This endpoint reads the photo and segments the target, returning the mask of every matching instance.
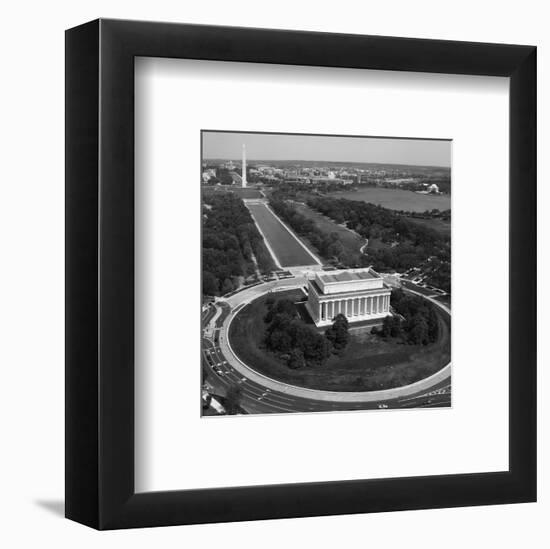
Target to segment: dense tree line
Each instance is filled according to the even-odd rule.
[[[398,211],[398,213],[406,215],[413,218],[426,219],[440,219],[444,221],[451,221],[451,209],[441,210],[435,208],[431,210],[425,210],[424,212],[406,211]]]
[[[426,277],[425,282],[430,285],[444,290],[450,293],[451,289],[450,285],[451,277],[451,265],[450,261],[443,261],[438,258],[433,258],[430,263],[426,271]]]
[[[330,354],[331,349],[329,340],[322,335],[314,328],[305,324],[298,316],[293,302],[287,299],[281,299],[275,302],[271,299],[267,301],[268,311],[264,319],[266,326],[264,342],[267,349],[277,354],[281,360],[285,361],[290,368],[297,369],[305,366],[313,367],[322,365]]]
[[[326,180],[313,183],[305,181],[293,181],[277,180],[275,185],[273,181],[266,180],[265,182],[273,188],[272,197],[277,200],[282,200],[292,198],[302,198],[304,194],[319,193],[328,193],[346,190],[356,189],[358,185],[347,185],[337,181],[332,181]]]
[[[434,309],[433,305],[421,297],[406,293],[402,290],[397,289],[392,291],[391,300],[391,305],[397,315],[389,316],[384,319],[383,327],[378,332],[384,337],[398,338],[411,344],[424,345],[437,341],[439,329],[438,319]]]
[[[332,347],[336,353],[343,351],[349,342],[349,330],[348,332],[349,324],[347,318],[342,314],[338,314],[334,319],[332,325],[325,332],[325,336],[331,343]]]
[[[428,185],[436,184],[440,193],[447,194],[451,194],[451,181],[449,176],[444,178],[425,178],[409,183],[402,183],[399,187],[400,189],[412,191],[421,191],[425,190]],[[391,188],[392,188],[392,185],[384,185]]]
[[[264,340],[265,348],[274,353],[292,369],[298,369],[304,367],[314,367],[322,365],[332,352],[338,354],[343,352],[349,341],[348,322],[345,316],[340,314],[335,317],[332,325],[322,335],[313,327],[306,324],[299,318],[294,304],[291,300],[283,299],[276,301],[272,298],[268,298],[266,305],[268,310],[264,320],[266,327]]]
[[[363,264],[372,264],[377,271],[402,271],[414,267],[428,267],[434,284],[450,292],[450,263],[451,245],[449,236],[443,235],[432,229],[413,222],[393,211],[374,204],[343,199],[323,198],[312,197],[307,200],[308,206],[329,217],[337,223],[345,225],[367,239],[378,239],[390,245],[376,249],[368,248],[368,256],[362,258]],[[432,261],[433,268],[429,268]]]
[[[203,294],[208,295],[222,295],[235,289],[239,277],[247,277],[255,272],[254,256],[262,274],[271,271],[274,267],[271,257],[255,224],[243,201],[232,193],[212,193],[204,197],[203,209],[202,260]]]

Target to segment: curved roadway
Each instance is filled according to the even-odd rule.
[[[209,381],[213,388],[224,392],[232,385],[241,385],[241,406],[249,413],[273,413],[373,409],[382,408],[444,407],[450,405],[451,389],[450,385],[451,367],[450,363],[434,375],[413,384],[402,387],[379,391],[357,392],[338,392],[315,390],[286,384],[267,377],[257,372],[241,361],[233,352],[227,337],[229,327],[235,315],[247,304],[269,291],[303,287],[306,283],[306,277],[297,277],[292,279],[273,281],[246,289],[228,298],[219,301],[216,307],[222,308],[221,312],[212,311],[204,320],[206,325],[212,324],[209,331],[213,337],[203,337],[203,356],[206,369],[210,372]],[[449,314],[450,310],[443,304],[431,298],[421,295]]]

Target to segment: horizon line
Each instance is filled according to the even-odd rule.
[[[256,162],[260,161],[268,163],[269,162],[325,162],[361,164],[399,165],[402,166],[426,167],[430,167],[451,169],[451,166],[432,164],[412,164],[404,162],[395,162],[379,161],[380,162],[371,161],[335,160],[323,160],[313,159],[309,160],[304,158],[300,159],[285,158],[281,159],[273,159],[251,158],[247,157],[247,162],[252,161]],[[216,157],[203,157],[202,160],[217,160],[228,161],[226,160],[241,162],[240,158]]]

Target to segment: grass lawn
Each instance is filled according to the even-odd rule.
[[[450,362],[450,318],[437,308],[440,336],[437,342],[427,346],[413,346],[390,340],[385,340],[370,333],[370,329],[362,330],[354,330],[350,332],[350,342],[341,357],[333,354],[322,367],[291,370],[274,355],[263,348],[264,323],[263,319],[267,311],[265,303],[267,296],[262,296],[245,307],[239,312],[231,323],[229,337],[233,350],[242,361],[260,373],[285,383],[316,389],[339,391],[365,391],[391,388],[409,384],[429,376],[439,370]],[[298,301],[304,297],[302,292],[293,290],[288,292],[279,292],[275,298],[286,298]]]
[[[387,248],[391,247],[390,246],[390,245],[383,242],[382,241],[381,239],[377,238],[369,238],[369,243],[366,251],[371,250],[377,250]]]
[[[366,240],[354,232],[336,223],[331,219],[312,209],[304,203],[298,202],[293,202],[293,205],[299,213],[315,222],[318,228],[326,234],[337,233],[345,249],[350,253],[355,254],[359,253]],[[388,248],[389,244],[383,243],[380,239],[370,238],[366,251],[378,249]]]
[[[355,233],[337,224],[327,217],[313,210],[303,203],[297,202],[291,202],[297,211],[305,217],[312,220],[318,227],[322,231],[327,234],[333,233],[337,233],[344,247],[352,253],[358,253],[365,242],[365,240]]]

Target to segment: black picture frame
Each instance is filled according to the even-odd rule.
[[[536,47],[527,46],[241,28],[99,19],[66,31],[66,517],[98,529],[106,529],[296,517],[526,502],[536,501]],[[134,59],[138,56],[460,74],[510,77],[510,182],[509,285],[510,311],[509,334],[509,470],[500,472],[292,484],[144,493],[134,493]]]

